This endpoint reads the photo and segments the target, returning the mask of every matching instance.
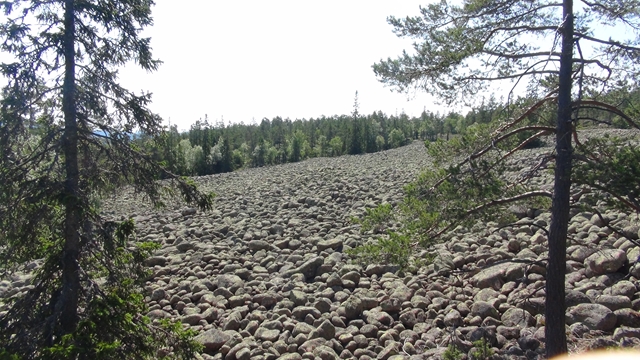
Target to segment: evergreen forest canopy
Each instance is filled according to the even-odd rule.
[[[328,157],[369,153],[400,147],[414,140],[433,142],[439,139],[445,140],[465,134],[470,130],[476,131],[478,126],[505,121],[513,114],[527,108],[535,100],[533,96],[524,96],[507,103],[501,103],[492,96],[484,103],[463,114],[452,112],[445,114],[436,113],[425,110],[419,117],[410,117],[403,113],[399,115],[388,115],[380,111],[367,115],[358,115],[356,107],[353,114],[293,120],[276,117],[270,120],[265,118],[258,124],[225,124],[221,122],[212,123],[206,118],[195,122],[188,131],[179,133],[176,126],[169,127],[160,142],[147,137],[140,137],[137,141],[174,173],[186,176],[199,176],[227,172],[249,167],[257,167],[295,162],[316,157]],[[605,102],[614,104],[628,113],[640,114],[640,93],[637,88],[620,88],[603,96]],[[628,128],[629,124],[621,117],[610,113],[603,117],[592,112],[591,121],[581,122],[581,127],[609,126],[617,128]],[[519,135],[523,139],[533,134],[530,130]],[[535,141],[527,146],[537,146],[541,142]],[[535,122],[533,114],[527,123]]]

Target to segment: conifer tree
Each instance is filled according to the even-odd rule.
[[[148,110],[152,94],[131,92],[118,83],[118,67],[132,61],[147,71],[156,70],[161,63],[151,55],[150,39],[141,37],[141,31],[152,24],[150,0],[104,1],[56,0],[47,1],[15,0],[0,2],[6,18],[0,26],[1,50],[11,58],[0,65],[0,71],[7,81],[0,103],[0,253],[2,272],[11,271],[34,259],[43,259],[44,263],[36,274],[31,291],[11,304],[0,320],[0,357],[68,359],[83,358],[153,358],[160,347],[171,346],[175,356],[191,357],[195,349],[179,326],[155,327],[141,314],[145,309],[140,283],[148,274],[142,260],[156,248],[155,244],[135,242],[134,223],[130,220],[121,222],[102,218],[96,199],[126,184],[143,193],[154,205],[163,205],[164,184],[154,180],[164,177],[189,201],[205,209],[211,206],[211,196],[198,191],[194,184],[166,171],[132,143],[135,133],[157,138],[162,132],[161,118]]]
[[[388,19],[397,35],[415,39],[413,55],[405,51],[399,58],[383,60],[372,67],[381,81],[401,91],[417,88],[435,94],[449,103],[472,99],[497,81],[511,88],[529,82],[536,102],[504,122],[477,132],[481,136],[457,138],[458,149],[466,153],[465,160],[450,167],[423,174],[409,189],[405,214],[409,222],[428,238],[434,239],[459,222],[493,208],[532,198],[551,198],[551,223],[548,229],[549,253],[546,282],[546,350],[549,357],[566,352],[564,284],[567,235],[572,185],[578,185],[594,196],[607,191],[617,205],[638,212],[633,188],[604,177],[606,172],[625,178],[639,170],[633,164],[639,153],[627,145],[618,156],[611,146],[622,146],[620,141],[571,142],[578,139],[576,124],[591,118],[583,116],[586,109],[597,109],[596,122],[604,112],[613,114],[637,129],[638,125],[618,108],[601,101],[601,94],[620,86],[635,85],[638,74],[640,9],[635,1],[580,1],[580,6],[574,9],[573,0],[553,1],[546,0],[510,1],[465,0],[460,3],[443,0],[420,9],[420,16]],[[499,181],[499,171],[506,158],[538,137],[555,134],[555,150],[544,160],[555,162],[553,192],[541,190],[524,191],[528,187]],[[556,112],[552,121],[526,125],[526,119],[550,107]],[[603,35],[597,30],[604,25],[626,28],[628,36],[621,30]],[[514,143],[515,135],[532,131],[532,136],[519,143]],[[619,166],[620,156],[629,156],[626,166]],[[590,169],[599,176],[586,176]],[[548,89],[547,94],[540,94],[538,89]],[[616,159],[603,157],[606,152]]]

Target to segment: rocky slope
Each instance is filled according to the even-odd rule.
[[[147,262],[155,274],[146,286],[151,319],[172,318],[196,329],[205,348],[204,359],[428,359],[441,357],[450,342],[456,342],[463,353],[478,354],[472,342],[482,339],[492,347],[495,359],[543,359],[544,325],[544,268],[537,261],[546,258],[546,236],[540,229],[549,223],[549,212],[530,212],[515,225],[499,229],[496,223],[480,224],[470,229],[458,228],[449,241],[429,251],[438,254],[435,263],[412,274],[398,276],[391,265],[370,264],[365,266],[352,263],[344,251],[371,239],[349,220],[364,213],[364,209],[384,202],[397,203],[402,197],[401,186],[413,179],[420,169],[430,164],[421,142],[377,154],[317,159],[297,163],[197,178],[201,187],[218,193],[214,211],[202,212],[176,204],[171,210],[153,211],[131,195],[123,194],[109,203],[110,214],[135,217],[139,239],[162,243],[162,249]],[[638,346],[640,342],[640,266],[629,266],[640,254],[637,246],[604,228],[599,217],[580,212],[571,218],[567,268],[567,321],[571,350],[607,346]],[[610,212],[605,215],[622,227],[629,236],[638,239],[638,218]],[[24,276],[0,283],[0,296],[8,296],[24,290]],[[540,150],[520,151],[517,163],[536,163]]]

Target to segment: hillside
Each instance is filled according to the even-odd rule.
[[[538,227],[547,225],[550,214],[544,211],[528,212],[517,225],[499,228],[496,223],[479,224],[471,229],[458,228],[447,242],[428,251],[438,255],[435,262],[413,274],[398,276],[390,264],[356,264],[343,252],[372,239],[374,235],[364,234],[349,219],[364,214],[364,209],[385,202],[396,204],[402,197],[402,185],[412,180],[430,162],[422,143],[417,142],[404,147],[373,154],[312,159],[307,161],[195,178],[202,188],[217,193],[214,209],[204,213],[177,203],[162,211],[151,210],[142,200],[125,192],[105,205],[107,215],[135,217],[139,239],[161,243],[163,248],[147,261],[155,273],[146,286],[151,319],[173,318],[199,331],[198,339],[205,345],[204,359],[430,359],[443,355],[449,341],[456,341],[465,352],[473,353],[473,341],[485,339],[497,354],[494,358],[523,359],[543,358],[544,268],[538,261],[545,258],[545,237]],[[640,252],[630,241],[619,240],[592,214],[579,213],[571,219],[567,269],[567,292],[570,350],[640,344],[640,294],[638,284],[640,266],[629,268],[628,259],[636,259]],[[28,276],[17,276],[0,284],[0,296],[8,296],[21,291]],[[514,177],[526,163],[535,163],[540,150],[521,150],[512,166]],[[638,219],[608,212],[607,216],[638,237]]]

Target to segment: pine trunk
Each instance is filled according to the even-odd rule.
[[[78,301],[80,289],[79,259],[80,236],[79,232],[80,224],[79,179],[78,150],[78,133],[75,98],[76,89],[75,78],[75,37],[74,0],[65,0],[64,35],[64,40],[65,73],[63,87],[63,110],[65,123],[63,148],[66,174],[63,203],[65,207],[65,215],[64,232],[65,240],[62,259],[62,290],[56,308],[60,311],[58,315],[63,333],[68,334],[75,330],[78,320]]]
[[[546,353],[548,358],[567,352],[567,346],[565,328],[565,283],[566,261],[566,240],[569,217],[572,157],[571,137],[572,133],[572,98],[571,94],[572,78],[573,36],[574,29],[572,0],[564,0],[563,5],[562,44],[560,64],[556,142],[556,162],[551,220],[549,232],[549,259],[547,269],[546,290],[545,321]]]

